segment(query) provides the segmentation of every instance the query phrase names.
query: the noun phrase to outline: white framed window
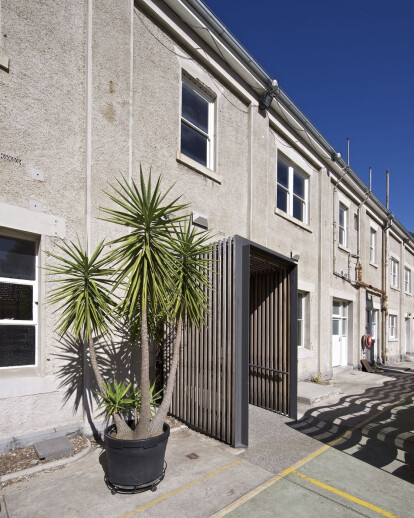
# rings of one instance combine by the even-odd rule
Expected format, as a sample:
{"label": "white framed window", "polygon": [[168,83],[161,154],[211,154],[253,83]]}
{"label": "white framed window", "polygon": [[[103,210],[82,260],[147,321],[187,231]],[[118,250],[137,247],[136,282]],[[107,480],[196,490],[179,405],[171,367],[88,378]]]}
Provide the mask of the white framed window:
{"label": "white framed window", "polygon": [[348,240],[348,208],[344,204],[340,203],[339,206],[339,244],[347,248]]}
{"label": "white framed window", "polygon": [[208,95],[185,77],[182,80],[181,105],[181,120],[180,147],[181,153],[204,166],[210,169],[214,169],[214,99]]}
{"label": "white framed window", "polygon": [[302,292],[298,292],[297,316],[297,343],[298,347],[305,347],[305,326],[306,322],[305,321],[306,315],[305,306],[306,298],[306,294]]}
{"label": "white framed window", "polygon": [[392,258],[391,257],[390,264],[390,282],[391,286],[395,288],[399,288],[399,263],[396,259]]}
{"label": "white framed window", "polygon": [[411,271],[409,268],[405,267],[404,270],[404,289],[405,293],[411,294]]}
{"label": "white framed window", "polygon": [[295,166],[284,159],[279,158],[277,164],[277,208],[282,211],[304,223],[308,223],[309,177]]}
{"label": "white framed window", "polygon": [[34,366],[37,362],[37,346],[38,292],[37,269],[37,242],[33,239],[12,237],[7,235],[0,235],[0,368]]}
{"label": "white framed window", "polygon": [[370,263],[376,264],[376,249],[377,235],[376,230],[371,227],[370,228]]}
{"label": "white framed window", "polygon": [[396,339],[397,337],[397,315],[389,315],[389,338],[392,339]]}

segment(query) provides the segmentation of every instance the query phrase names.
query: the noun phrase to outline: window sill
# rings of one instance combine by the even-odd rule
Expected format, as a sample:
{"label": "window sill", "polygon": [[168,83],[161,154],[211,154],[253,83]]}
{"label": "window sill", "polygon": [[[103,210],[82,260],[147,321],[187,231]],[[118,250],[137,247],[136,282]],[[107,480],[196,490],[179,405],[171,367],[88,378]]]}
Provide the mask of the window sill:
{"label": "window sill", "polygon": [[410,292],[405,292],[407,291],[404,292],[406,296],[412,297],[412,293]]}
{"label": "window sill", "polygon": [[390,338],[389,337],[388,342],[398,342],[398,338]]}
{"label": "window sill", "polygon": [[276,215],[277,215],[298,226],[310,233],[314,233],[310,226],[291,216],[276,207],[275,207],[274,211]]}
{"label": "window sill", "polygon": [[391,289],[395,291],[400,292],[400,288],[392,286],[390,286],[390,290]]}
{"label": "window sill", "polygon": [[351,253],[350,249],[344,246],[345,245],[338,244],[338,249],[339,249],[349,254],[350,253]]}
{"label": "window sill", "polygon": [[215,172],[183,154],[177,150],[176,160],[180,163],[187,166],[206,177],[207,177],[220,184],[222,183],[222,175],[217,174]]}
{"label": "window sill", "polygon": [[374,268],[378,269],[379,266],[375,263],[370,262],[370,264],[369,262],[370,266],[374,267]]}
{"label": "window sill", "polygon": [[305,347],[299,346],[297,351],[297,355],[298,359],[301,359],[313,357],[313,351],[310,350]]}

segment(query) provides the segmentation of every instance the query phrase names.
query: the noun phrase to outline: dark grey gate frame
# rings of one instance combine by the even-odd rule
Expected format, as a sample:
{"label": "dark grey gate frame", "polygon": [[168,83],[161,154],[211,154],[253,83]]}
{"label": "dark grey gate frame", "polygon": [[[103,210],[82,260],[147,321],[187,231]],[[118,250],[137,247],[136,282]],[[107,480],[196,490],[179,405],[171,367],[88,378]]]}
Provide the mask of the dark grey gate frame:
{"label": "dark grey gate frame", "polygon": [[289,258],[240,236],[234,235],[235,259],[235,299],[236,303],[235,312],[235,394],[234,429],[234,447],[248,447],[249,406],[249,331],[250,309],[250,255],[252,251],[258,251],[285,264],[289,268],[290,280],[290,341],[289,345],[290,353],[289,378],[289,417],[297,420],[297,263]]}

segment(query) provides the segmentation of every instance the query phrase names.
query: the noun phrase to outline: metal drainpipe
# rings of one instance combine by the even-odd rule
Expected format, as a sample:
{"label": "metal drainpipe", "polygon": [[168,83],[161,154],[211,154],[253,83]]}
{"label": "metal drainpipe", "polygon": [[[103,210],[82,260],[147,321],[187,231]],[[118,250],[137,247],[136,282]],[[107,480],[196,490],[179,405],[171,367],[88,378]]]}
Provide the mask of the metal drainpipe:
{"label": "metal drainpipe", "polygon": [[333,226],[332,230],[333,234],[333,275],[336,271],[336,259],[337,255],[336,238],[337,231],[336,210],[338,197],[338,193],[335,185],[333,192]]}
{"label": "metal drainpipe", "polygon": [[387,276],[388,262],[387,258],[388,242],[388,222],[383,229],[382,250],[382,290],[384,294],[382,300],[381,310],[382,314],[381,358],[383,364],[385,364],[386,353],[387,335],[387,323],[388,311],[387,288]]}

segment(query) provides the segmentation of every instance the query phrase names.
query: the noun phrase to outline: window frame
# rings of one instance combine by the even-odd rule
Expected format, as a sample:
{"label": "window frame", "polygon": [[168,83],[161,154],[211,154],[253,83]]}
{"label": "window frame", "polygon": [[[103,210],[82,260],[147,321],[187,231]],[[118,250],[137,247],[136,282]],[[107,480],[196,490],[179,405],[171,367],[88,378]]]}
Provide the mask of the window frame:
{"label": "window frame", "polygon": [[398,337],[397,330],[397,323],[398,325],[397,319],[397,315],[393,314],[389,314],[389,338],[391,339],[395,339],[395,341]]}
{"label": "window frame", "polygon": [[[411,294],[411,269],[406,266],[404,268],[404,292],[407,294]],[[407,279],[407,275],[408,273],[408,277]]]}
{"label": "window frame", "polygon": [[376,258],[377,238],[377,230],[372,227],[370,227],[370,263],[372,264],[376,264]]}
{"label": "window frame", "polygon": [[[298,319],[297,317],[298,330],[297,334],[298,340],[297,346],[305,349],[305,343],[306,323],[307,325],[306,318],[306,305],[307,293],[298,291],[298,309],[297,313]],[[299,341],[299,334],[302,339],[300,344]],[[301,314],[301,318],[299,318],[299,307]],[[301,333],[299,333],[299,324],[301,328]]]}
{"label": "window frame", "polygon": [[399,261],[393,257],[391,257],[390,262],[390,285],[392,288],[399,289],[400,284],[399,283]]}
{"label": "window frame", "polygon": [[[278,156],[276,166],[276,208],[299,222],[306,225],[309,225],[309,175],[304,172],[304,171],[284,157]],[[304,180],[304,197],[302,198],[298,195],[294,193],[294,177],[295,173]],[[288,188],[279,182],[278,173],[279,162],[283,164],[288,170]],[[302,220],[293,215],[293,203],[295,198],[299,200],[303,205],[303,212],[304,216]],[[287,209],[286,211],[278,206],[278,190],[279,188],[286,192],[287,196]]]}
{"label": "window frame", "polygon": [[[347,247],[348,245],[348,226],[349,208],[343,203],[339,201],[338,216],[338,242],[340,246]],[[343,225],[340,224],[341,216],[341,210],[343,213]],[[342,229],[342,234],[341,232]]]}
{"label": "window frame", "polygon": [[19,285],[32,286],[33,299],[32,302],[32,320],[0,319],[0,326],[33,326],[35,330],[34,334],[35,340],[34,347],[35,351],[35,359],[33,364],[0,366],[0,372],[12,369],[21,369],[34,368],[38,367],[39,360],[38,349],[39,317],[39,262],[40,238],[33,235],[27,235],[22,233],[10,231],[2,231],[0,237],[15,239],[19,239],[33,242],[35,247],[35,257],[34,272],[35,270],[34,280],[28,280],[16,278],[4,277],[0,277],[0,282],[3,283]]}
{"label": "window frame", "polygon": [[[179,133],[180,153],[195,163],[212,171],[215,171],[215,107],[216,99],[213,95],[208,93],[194,81],[185,75],[183,75],[181,80],[180,99],[180,120]],[[208,108],[208,129],[207,133],[195,124],[184,117],[183,112],[182,100],[183,94],[183,86],[184,84],[203,100],[207,102]],[[206,165],[195,158],[190,156],[183,151],[182,146],[182,136],[181,127],[184,124],[200,135],[206,138],[207,144],[206,161]]]}

